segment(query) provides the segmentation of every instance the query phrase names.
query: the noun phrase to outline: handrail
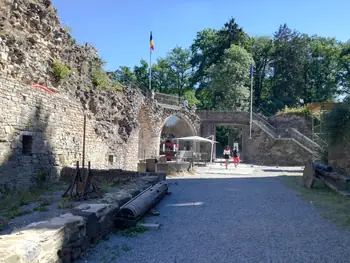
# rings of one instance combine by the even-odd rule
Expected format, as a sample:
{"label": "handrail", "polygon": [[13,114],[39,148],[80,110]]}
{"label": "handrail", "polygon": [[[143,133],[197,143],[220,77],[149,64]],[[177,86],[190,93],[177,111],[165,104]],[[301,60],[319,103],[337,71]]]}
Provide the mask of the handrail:
{"label": "handrail", "polygon": [[261,122],[259,121],[253,120],[253,124],[254,123],[257,125],[264,131],[273,138],[276,139],[277,139],[277,138],[276,134],[265,125]]}
{"label": "handrail", "polygon": [[253,117],[254,117],[259,121],[260,121],[266,125],[268,127],[275,132],[276,132],[276,128],[272,125],[266,120],[264,118],[257,114],[253,112]]}
{"label": "handrail", "polygon": [[311,148],[315,147],[321,150],[322,150],[322,147],[318,144],[294,128],[291,128],[291,134],[292,138],[293,138],[300,141],[301,143],[305,143],[312,147]]}

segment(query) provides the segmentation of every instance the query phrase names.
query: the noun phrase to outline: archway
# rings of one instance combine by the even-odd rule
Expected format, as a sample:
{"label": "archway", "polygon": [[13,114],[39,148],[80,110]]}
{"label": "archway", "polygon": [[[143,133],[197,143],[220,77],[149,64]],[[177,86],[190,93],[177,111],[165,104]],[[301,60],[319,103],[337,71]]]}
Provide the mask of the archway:
{"label": "archway", "polygon": [[[184,137],[197,135],[196,131],[192,124],[184,117],[177,114],[175,114],[168,117],[164,122],[160,133],[159,154],[168,156],[168,161],[173,155],[175,150],[171,141],[172,138]],[[177,147],[182,150],[196,150],[199,146],[195,144],[188,142],[181,142]]]}

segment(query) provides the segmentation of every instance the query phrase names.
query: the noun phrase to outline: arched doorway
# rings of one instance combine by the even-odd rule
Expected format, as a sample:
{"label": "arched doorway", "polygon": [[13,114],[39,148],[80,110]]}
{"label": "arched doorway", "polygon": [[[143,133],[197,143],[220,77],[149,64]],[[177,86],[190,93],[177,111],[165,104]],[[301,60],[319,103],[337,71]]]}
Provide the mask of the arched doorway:
{"label": "arched doorway", "polygon": [[[191,136],[197,135],[196,131],[191,123],[185,118],[181,116],[177,115],[170,115],[165,121],[162,128],[160,136],[160,145],[159,154],[168,156],[169,161],[173,155],[176,149],[174,147],[174,143],[171,139],[175,138]],[[175,147],[181,150],[195,150],[200,147],[190,142],[184,142],[182,141]]]}

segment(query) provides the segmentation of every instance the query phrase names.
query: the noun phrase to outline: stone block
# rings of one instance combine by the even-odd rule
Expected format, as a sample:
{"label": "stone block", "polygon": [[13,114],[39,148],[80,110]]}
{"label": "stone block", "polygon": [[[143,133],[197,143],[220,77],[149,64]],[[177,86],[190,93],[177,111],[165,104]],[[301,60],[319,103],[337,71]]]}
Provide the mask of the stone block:
{"label": "stone block", "polygon": [[81,216],[85,218],[86,222],[86,235],[90,240],[94,240],[103,235],[107,234],[114,225],[114,220],[119,209],[119,206],[116,204],[86,204],[76,207],[71,213]]}

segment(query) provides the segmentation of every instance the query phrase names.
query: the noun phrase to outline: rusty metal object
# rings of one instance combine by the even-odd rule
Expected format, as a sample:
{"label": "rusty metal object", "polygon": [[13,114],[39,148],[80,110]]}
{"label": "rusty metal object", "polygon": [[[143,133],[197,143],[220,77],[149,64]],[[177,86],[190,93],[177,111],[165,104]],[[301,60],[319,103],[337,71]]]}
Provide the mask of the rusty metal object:
{"label": "rusty metal object", "polygon": [[303,183],[306,188],[311,188],[316,178],[317,178],[324,182],[328,187],[345,196],[350,196],[350,188],[348,183],[350,182],[350,178],[346,175],[341,174],[337,172],[331,167],[317,162],[313,162],[313,163],[306,165],[303,175]]}

